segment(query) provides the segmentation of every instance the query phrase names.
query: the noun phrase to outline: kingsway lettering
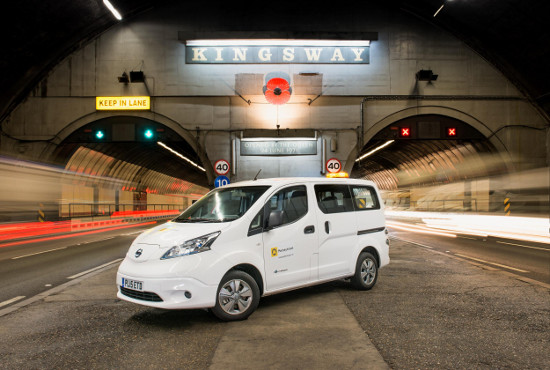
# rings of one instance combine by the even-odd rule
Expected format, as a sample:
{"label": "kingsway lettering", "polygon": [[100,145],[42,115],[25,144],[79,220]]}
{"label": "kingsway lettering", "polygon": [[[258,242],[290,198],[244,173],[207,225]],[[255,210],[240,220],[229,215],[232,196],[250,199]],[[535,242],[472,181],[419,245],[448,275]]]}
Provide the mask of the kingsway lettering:
{"label": "kingsway lettering", "polygon": [[364,46],[359,47],[353,46],[304,47],[274,46],[226,46],[222,47],[202,46],[186,46],[186,63],[191,64],[287,64],[291,63],[296,64],[368,64],[370,59],[369,46]]}

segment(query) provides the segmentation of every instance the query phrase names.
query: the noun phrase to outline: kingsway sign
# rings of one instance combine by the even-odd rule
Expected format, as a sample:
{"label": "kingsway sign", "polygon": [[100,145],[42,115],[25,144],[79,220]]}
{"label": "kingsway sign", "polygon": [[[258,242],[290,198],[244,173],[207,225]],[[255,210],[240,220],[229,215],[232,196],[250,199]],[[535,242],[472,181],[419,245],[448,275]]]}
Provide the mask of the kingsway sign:
{"label": "kingsway sign", "polygon": [[321,47],[311,46],[210,46],[192,45],[194,46],[186,46],[186,63],[191,64],[368,64],[370,59],[369,46],[323,46]]}

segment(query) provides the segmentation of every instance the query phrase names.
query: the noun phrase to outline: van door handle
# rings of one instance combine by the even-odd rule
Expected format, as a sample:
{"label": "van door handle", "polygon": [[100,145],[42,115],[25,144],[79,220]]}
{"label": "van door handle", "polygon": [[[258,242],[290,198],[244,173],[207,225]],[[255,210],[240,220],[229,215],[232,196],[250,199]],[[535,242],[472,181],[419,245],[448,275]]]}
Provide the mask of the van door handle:
{"label": "van door handle", "polygon": [[311,234],[315,232],[315,227],[312,225],[305,227],[304,232],[306,234]]}
{"label": "van door handle", "polygon": [[330,225],[329,221],[326,221],[325,224],[325,232],[328,234],[330,234]]}

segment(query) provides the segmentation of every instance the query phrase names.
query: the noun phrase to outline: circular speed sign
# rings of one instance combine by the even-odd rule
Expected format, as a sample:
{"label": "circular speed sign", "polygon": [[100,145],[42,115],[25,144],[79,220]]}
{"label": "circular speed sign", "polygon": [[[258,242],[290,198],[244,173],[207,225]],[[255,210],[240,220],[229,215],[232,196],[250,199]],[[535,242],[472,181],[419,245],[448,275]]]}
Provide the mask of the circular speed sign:
{"label": "circular speed sign", "polygon": [[338,159],[334,158],[330,158],[326,163],[326,170],[330,173],[336,173],[341,171],[342,167],[341,163]]}
{"label": "circular speed sign", "polygon": [[221,159],[217,161],[216,161],[214,165],[214,171],[219,175],[225,175],[229,172],[230,168],[228,161]]}

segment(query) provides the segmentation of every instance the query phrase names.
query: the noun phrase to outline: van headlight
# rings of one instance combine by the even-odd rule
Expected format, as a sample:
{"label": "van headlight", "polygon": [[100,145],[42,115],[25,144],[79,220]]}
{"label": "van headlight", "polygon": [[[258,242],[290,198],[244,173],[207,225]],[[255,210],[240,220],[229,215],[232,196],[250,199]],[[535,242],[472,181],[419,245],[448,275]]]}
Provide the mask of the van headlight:
{"label": "van headlight", "polygon": [[161,260],[190,255],[210,250],[210,247],[216,239],[220,234],[222,232],[219,231],[186,241],[180,245],[170,248],[161,258]]}

